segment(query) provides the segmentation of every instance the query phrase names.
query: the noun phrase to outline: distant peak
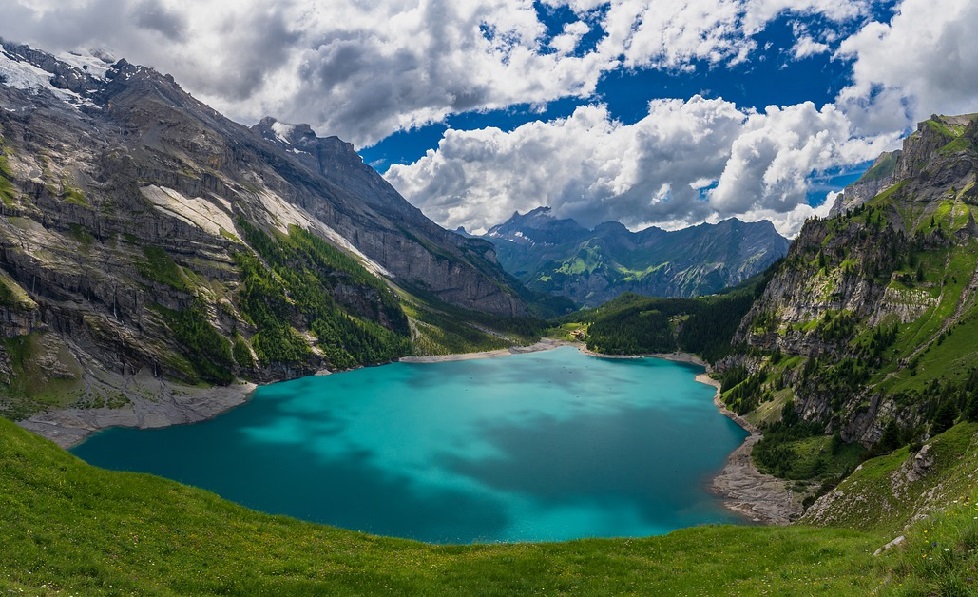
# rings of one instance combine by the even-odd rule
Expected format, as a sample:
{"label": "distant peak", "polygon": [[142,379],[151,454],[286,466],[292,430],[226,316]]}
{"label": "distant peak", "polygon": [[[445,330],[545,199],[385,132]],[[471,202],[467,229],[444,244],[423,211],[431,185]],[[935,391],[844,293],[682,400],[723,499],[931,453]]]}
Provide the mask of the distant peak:
{"label": "distant peak", "polygon": [[594,229],[595,232],[604,231],[610,232],[615,231],[628,232],[627,227],[622,223],[618,221],[606,221],[598,224]]}
{"label": "distant peak", "polygon": [[306,145],[313,143],[317,140],[317,135],[310,125],[306,124],[289,124],[281,122],[273,116],[266,116],[260,120],[254,128],[258,130],[265,139],[272,141],[276,141],[288,145]]}

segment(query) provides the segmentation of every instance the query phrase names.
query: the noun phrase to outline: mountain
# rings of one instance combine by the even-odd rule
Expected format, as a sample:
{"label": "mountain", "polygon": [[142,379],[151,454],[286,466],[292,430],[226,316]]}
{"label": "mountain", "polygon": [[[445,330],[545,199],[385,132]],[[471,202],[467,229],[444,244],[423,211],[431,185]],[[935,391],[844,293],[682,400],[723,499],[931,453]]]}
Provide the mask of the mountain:
{"label": "mountain", "polygon": [[[770,272],[770,280],[742,320],[732,340],[733,351],[717,363],[725,405],[761,429],[765,436],[754,446],[754,459],[762,469],[798,483],[812,509],[804,520],[825,522],[881,516],[865,511],[864,503],[885,504],[888,512],[908,511],[917,518],[933,510],[956,486],[949,481],[933,482],[953,466],[935,439],[958,423],[978,421],[978,279],[978,114],[934,117],[920,124],[897,152],[887,154],[844,194],[835,218],[807,221],[785,259]],[[865,457],[891,454],[886,487],[877,486],[875,472],[847,477]],[[967,434],[956,443],[955,451],[969,441]]]}
{"label": "mountain", "polygon": [[714,224],[704,224],[671,232],[654,227],[633,233],[617,222],[605,222],[590,230],[569,219],[559,219],[552,216],[547,207],[540,207],[523,215],[516,213],[506,222],[490,229],[484,237],[495,245],[499,261],[505,269],[533,290],[566,296],[585,306],[596,306],[626,292],[665,297],[691,297],[711,294],[740,282],[760,272],[787,252],[789,241],[780,236],[770,222],[743,222],[733,219]]}
{"label": "mountain", "polygon": [[[334,137],[320,138],[308,127],[283,125],[270,118],[251,128],[234,123],[189,95],[168,75],[107,57],[69,54],[60,57],[5,42],[0,48],[0,359],[0,409],[18,418],[39,410],[71,406],[89,424],[108,410],[128,413],[128,422],[148,426],[155,420],[203,416],[169,387],[170,381],[226,385],[236,378],[265,381],[389,360],[412,351],[412,342],[445,334],[424,318],[448,311],[501,318],[525,315],[526,307],[486,241],[463,238],[436,225],[402,198],[345,143]],[[410,320],[401,302],[411,301]]]}
{"label": "mountain", "polygon": [[[719,295],[694,299],[666,299],[626,295],[599,308],[568,316],[565,324],[584,328],[588,349],[613,354],[693,351],[711,362],[725,406],[758,431],[752,459],[761,470],[784,479],[803,506],[811,507],[802,520],[819,524],[856,523],[873,528],[899,519],[908,524],[960,496],[963,486],[952,478],[960,463],[947,454],[969,450],[975,440],[973,429],[952,439],[937,439],[954,426],[978,422],[978,247],[978,114],[931,117],[906,139],[901,150],[883,155],[866,174],[843,193],[834,218],[807,221],[785,258],[748,284]],[[872,456],[885,457],[875,468],[863,472],[859,465]],[[886,504],[884,512],[865,504]]]}

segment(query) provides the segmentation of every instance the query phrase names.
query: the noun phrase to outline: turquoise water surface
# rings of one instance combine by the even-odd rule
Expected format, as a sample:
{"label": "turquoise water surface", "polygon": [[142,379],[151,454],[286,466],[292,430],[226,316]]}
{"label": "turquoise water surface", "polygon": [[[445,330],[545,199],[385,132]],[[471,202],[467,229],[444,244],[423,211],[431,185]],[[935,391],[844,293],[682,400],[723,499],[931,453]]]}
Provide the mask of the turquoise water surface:
{"label": "turquoise water surface", "polygon": [[644,536],[705,523],[738,522],[708,491],[709,481],[747,434],[714,408],[713,388],[693,381],[700,367],[658,359],[610,359],[585,356],[572,347],[537,353],[432,364],[397,363],[322,377],[308,377],[261,387],[247,404],[203,423],[152,430],[112,429],[95,435],[71,451],[88,462],[108,469],[151,472],[212,491],[251,508],[346,528],[440,543],[562,540],[585,537]]}

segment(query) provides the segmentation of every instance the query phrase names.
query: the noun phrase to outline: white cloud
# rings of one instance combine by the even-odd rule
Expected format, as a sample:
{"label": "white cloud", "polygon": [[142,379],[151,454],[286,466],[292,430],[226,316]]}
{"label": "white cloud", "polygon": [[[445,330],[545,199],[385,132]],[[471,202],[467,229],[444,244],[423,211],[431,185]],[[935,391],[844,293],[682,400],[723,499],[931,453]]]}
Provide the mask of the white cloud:
{"label": "white cloud", "polygon": [[564,28],[563,33],[553,38],[548,45],[552,48],[563,54],[569,54],[575,51],[583,36],[590,31],[590,27],[583,21],[575,21],[567,24]]}
{"label": "white cloud", "polygon": [[571,117],[546,123],[531,123],[507,132],[492,128],[469,131],[447,131],[439,146],[413,165],[393,165],[386,176],[396,188],[434,220],[451,229],[461,224],[479,231],[506,220],[514,211],[524,212],[540,205],[549,205],[555,216],[573,218],[587,226],[614,219],[636,229],[651,224],[671,227],[694,224],[716,218],[772,219],[783,233],[793,234],[806,218],[821,212],[807,205],[808,182],[814,172],[874,158],[892,137],[871,141],[852,139],[852,128],[845,115],[830,105],[818,110],[813,104],[768,109],[762,113],[743,112],[732,103],[695,96],[688,101],[661,100],[650,103],[647,117],[630,126],[612,120],[603,106],[579,107]]}
{"label": "white cloud", "polygon": [[792,49],[792,53],[795,60],[800,60],[815,55],[827,52],[831,49],[829,45],[817,41],[809,35],[796,39],[795,45]]}
{"label": "white cloud", "polygon": [[957,114],[978,111],[978,37],[975,33],[975,25],[978,21],[978,4],[972,0],[946,0],[936,4],[930,0],[905,0],[897,6],[898,12],[889,23],[871,23],[843,42],[838,52],[839,56],[852,59],[853,84],[840,93],[837,102],[865,132],[900,130],[928,117],[933,113]]}
{"label": "white cloud", "polygon": [[693,61],[704,60],[715,64],[728,60],[734,62],[742,61],[755,45],[742,31],[740,20],[743,4],[742,0],[685,0],[678,2],[649,3],[642,0],[623,0],[611,4],[603,24],[607,34],[599,46],[600,51],[608,55],[622,55],[625,67],[687,68]]}
{"label": "white cloud", "polygon": [[759,209],[787,212],[806,201],[808,190],[808,181],[812,173],[842,165],[862,162],[874,159],[893,138],[888,137],[872,140],[854,139],[852,125],[844,114],[833,106],[825,106],[819,111],[811,102],[785,108],[768,107],[765,112],[751,115],[730,149],[730,157],[719,177],[717,187],[710,192],[710,204],[723,216],[740,214]]}
{"label": "white cloud", "polygon": [[[845,19],[861,13],[866,1],[841,3],[827,0],[689,0],[650,3],[644,0],[546,0],[545,7],[569,7],[578,17],[551,39],[530,0],[388,0],[384,2],[294,0],[225,2],[221,0],[79,0],[10,0],[4,5],[0,35],[55,51],[79,47],[108,47],[131,62],[150,65],[171,74],[195,95],[239,121],[250,123],[265,115],[311,124],[322,134],[335,134],[360,146],[374,143],[393,132],[443,120],[447,115],[474,110],[488,110],[516,105],[542,105],[563,97],[590,98],[603,74],[620,67],[686,69],[703,61],[716,66],[747,60],[756,43],[749,37],[784,10],[821,13],[830,19]],[[577,47],[587,31],[604,32],[597,46],[583,53]]]}
{"label": "white cloud", "polygon": [[744,30],[750,35],[763,29],[767,23],[786,11],[802,14],[819,14],[832,21],[839,22],[847,21],[871,14],[871,0],[849,0],[840,2],[839,0],[748,0],[744,3],[745,9],[743,20]]}

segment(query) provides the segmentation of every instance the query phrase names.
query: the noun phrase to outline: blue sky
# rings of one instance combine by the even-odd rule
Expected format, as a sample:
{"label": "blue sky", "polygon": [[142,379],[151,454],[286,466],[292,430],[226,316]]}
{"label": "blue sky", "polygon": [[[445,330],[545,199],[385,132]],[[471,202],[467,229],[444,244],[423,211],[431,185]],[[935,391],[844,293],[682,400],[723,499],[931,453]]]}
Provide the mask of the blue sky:
{"label": "blue sky", "polygon": [[[384,172],[390,164],[414,162],[436,146],[447,128],[466,129],[494,126],[507,130],[534,120],[548,120],[569,116],[578,104],[597,101],[607,105],[612,117],[624,123],[633,124],[645,115],[648,101],[661,98],[685,99],[697,94],[710,98],[723,98],[740,106],[761,109],[768,105],[792,105],[810,101],[820,106],[832,102],[838,92],[850,82],[850,74],[845,62],[833,59],[827,51],[794,61],[791,54],[795,41],[792,23],[818,23],[818,19],[793,13],[784,13],[753,37],[759,48],[749,62],[729,67],[714,65],[702,60],[692,63],[693,70],[663,69],[620,69],[606,73],[599,81],[593,99],[567,98],[550,103],[542,112],[523,105],[485,112],[469,112],[450,116],[442,122],[395,133],[375,145],[360,149],[365,161]],[[536,3],[538,12],[551,34],[560,31],[568,19],[573,19],[573,12],[565,10],[550,11]],[[892,11],[893,1],[874,6],[876,18],[886,19]],[[595,42],[601,28],[595,28],[590,41]],[[851,32],[853,23],[843,23]]]}
{"label": "blue sky", "polygon": [[772,220],[782,233],[793,236],[806,218],[827,214],[829,194],[853,179],[883,150],[893,149],[913,126],[933,113],[978,112],[978,4],[972,0],[943,0],[938,11],[931,0],[510,0],[386,0],[380,3],[357,0],[240,0],[232,6],[219,0],[11,0],[5,7],[0,36],[53,51],[97,47],[173,75],[189,92],[245,125],[268,115],[350,141],[405,197],[441,225],[478,231],[541,205],[589,226],[616,219],[635,229],[650,225],[674,228],[733,217]]}

